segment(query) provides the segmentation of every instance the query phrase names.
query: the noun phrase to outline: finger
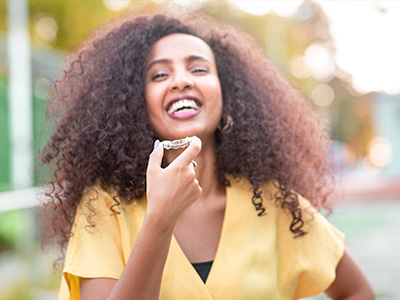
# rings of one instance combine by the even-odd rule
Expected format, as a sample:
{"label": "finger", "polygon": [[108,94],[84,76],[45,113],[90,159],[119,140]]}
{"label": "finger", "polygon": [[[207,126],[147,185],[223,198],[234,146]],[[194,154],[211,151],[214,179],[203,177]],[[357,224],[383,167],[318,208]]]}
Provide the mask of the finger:
{"label": "finger", "polygon": [[164,149],[160,142],[157,140],[155,143],[155,148],[150,155],[148,165],[148,170],[155,170],[160,168],[161,166],[162,160],[164,153]]}
{"label": "finger", "polygon": [[199,194],[199,198],[202,193],[202,187],[201,187],[199,182],[196,178],[195,181],[196,185],[197,183],[197,189]]}
{"label": "finger", "polygon": [[201,150],[202,144],[201,140],[197,137],[195,135],[192,139],[190,144],[188,148],[183,151],[181,155],[176,158],[173,162],[173,164],[179,164],[188,165],[193,160],[194,160]]}

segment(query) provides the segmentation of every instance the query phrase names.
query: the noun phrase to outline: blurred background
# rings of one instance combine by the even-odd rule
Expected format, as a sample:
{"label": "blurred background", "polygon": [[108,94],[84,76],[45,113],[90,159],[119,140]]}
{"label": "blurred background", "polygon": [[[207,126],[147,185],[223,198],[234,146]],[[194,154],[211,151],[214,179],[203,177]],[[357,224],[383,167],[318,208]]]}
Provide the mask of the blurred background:
{"label": "blurred background", "polygon": [[[333,151],[342,198],[328,219],[347,235],[347,248],[365,272],[377,294],[377,299],[400,299],[400,224],[400,66],[400,39],[396,38],[400,25],[400,1],[324,1],[320,0],[264,1],[204,1],[76,0],[0,0],[0,295],[3,300],[56,299],[61,274],[51,268],[57,253],[50,248],[44,253],[40,246],[39,220],[37,215],[40,198],[38,186],[44,184],[35,164],[37,155],[49,134],[43,125],[49,88],[63,70],[63,58],[88,36],[94,28],[126,10],[144,6],[178,5],[186,9],[202,9],[218,20],[242,27],[255,36],[270,57],[302,92],[328,124],[333,143]],[[323,294],[311,299],[327,299]]]}

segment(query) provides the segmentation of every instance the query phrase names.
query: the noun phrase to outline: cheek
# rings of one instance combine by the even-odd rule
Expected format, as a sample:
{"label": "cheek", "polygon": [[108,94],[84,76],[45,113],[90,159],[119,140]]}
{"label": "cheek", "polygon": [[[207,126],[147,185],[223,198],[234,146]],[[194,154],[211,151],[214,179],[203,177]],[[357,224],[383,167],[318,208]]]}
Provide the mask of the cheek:
{"label": "cheek", "polygon": [[157,114],[156,106],[153,101],[146,96],[146,100],[145,98],[146,104],[146,109],[149,122],[153,130],[155,130],[155,128],[153,127],[157,126],[157,119],[159,119],[159,117]]}
{"label": "cheek", "polygon": [[210,89],[211,92],[212,90],[214,102],[215,103],[215,107],[219,113],[223,114],[222,113],[223,104],[222,93],[219,81],[217,82],[216,82],[213,89]]}
{"label": "cheek", "polygon": [[150,117],[153,114],[157,111],[157,109],[160,105],[157,94],[157,90],[155,88],[151,87],[146,87],[145,90],[145,100],[147,111]]}
{"label": "cheek", "polygon": [[214,100],[222,98],[222,94],[221,87],[219,80],[217,76],[210,76],[210,77],[205,80],[206,81],[199,82],[199,84],[204,91],[206,91],[206,92],[210,98]]}
{"label": "cheek", "polygon": [[223,110],[223,104],[222,93],[219,87],[218,85],[218,89],[216,86],[214,89],[210,89],[209,92],[213,94],[208,95],[210,100],[211,98],[211,102],[209,104],[209,108],[211,108],[210,112],[212,117],[212,122],[215,126],[216,123],[218,125],[221,119]]}

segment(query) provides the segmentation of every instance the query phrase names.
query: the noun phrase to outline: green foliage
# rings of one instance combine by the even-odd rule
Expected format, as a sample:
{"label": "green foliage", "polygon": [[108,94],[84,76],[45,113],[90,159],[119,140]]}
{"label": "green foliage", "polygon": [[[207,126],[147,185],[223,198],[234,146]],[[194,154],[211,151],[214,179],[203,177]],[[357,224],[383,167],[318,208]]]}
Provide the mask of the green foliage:
{"label": "green foliage", "polygon": [[44,122],[47,102],[46,100],[39,98],[33,95],[33,125],[34,141],[33,145],[34,165],[35,163],[34,172],[34,185],[39,186],[48,183],[48,177],[50,173],[50,166],[44,166],[40,161],[39,157],[41,150],[50,136],[49,128],[47,128]]}
{"label": "green foliage", "polygon": [[24,231],[25,225],[22,217],[25,215],[20,213],[22,211],[11,211],[5,212],[0,214],[0,248],[6,249],[13,248],[16,242],[17,237],[22,235]]}
{"label": "green foliage", "polygon": [[9,147],[8,124],[8,113],[7,90],[7,83],[6,78],[0,77],[0,129],[1,127],[0,134],[0,192],[5,191],[10,189],[10,182],[9,169],[10,165],[9,160]]}
{"label": "green foliage", "polygon": [[7,0],[0,0],[0,32],[6,32],[7,28]]}
{"label": "green foliage", "polygon": [[6,291],[5,292],[2,296],[4,300],[34,300],[34,297],[33,297],[29,287],[29,283],[26,281],[22,281],[18,282],[14,282],[11,286],[7,287]]}
{"label": "green foliage", "polygon": [[[77,47],[80,42],[89,37],[93,29],[102,24],[106,23],[112,18],[120,14],[120,12],[114,12],[109,10],[104,6],[103,1],[95,0],[54,0],[50,1],[46,0],[29,0],[30,18],[30,22],[31,36],[34,36],[34,25],[42,16],[49,16],[56,20],[58,28],[57,41],[54,47],[70,51]],[[135,0],[130,7],[134,7],[142,5],[148,1]]]}

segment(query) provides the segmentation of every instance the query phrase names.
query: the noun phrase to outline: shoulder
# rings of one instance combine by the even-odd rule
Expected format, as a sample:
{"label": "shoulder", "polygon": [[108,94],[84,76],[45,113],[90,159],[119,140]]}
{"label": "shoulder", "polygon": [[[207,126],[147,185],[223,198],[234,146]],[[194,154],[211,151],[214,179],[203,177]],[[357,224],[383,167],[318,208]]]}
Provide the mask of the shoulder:
{"label": "shoulder", "polygon": [[120,202],[116,194],[111,190],[107,190],[103,189],[100,185],[93,185],[95,186],[86,187],[82,194],[81,201],[79,205],[79,211],[88,213],[94,211],[92,210],[99,211],[104,211],[107,209],[111,210],[112,206]]}
{"label": "shoulder", "polygon": [[308,200],[298,193],[295,194],[299,203],[297,212],[300,216],[304,223],[302,228],[306,233],[301,236],[296,236],[290,231],[289,227],[293,219],[291,212],[287,208],[282,208],[276,200],[276,196],[279,196],[280,191],[276,184],[270,182],[262,186],[263,191],[267,208],[267,218],[269,209],[275,217],[276,232],[277,236],[276,246],[284,262],[282,268],[286,268],[289,261],[287,272],[288,276],[293,273],[298,274],[298,283],[296,295],[300,298],[317,294],[325,290],[334,281],[337,266],[344,253],[344,247],[345,235],[329,222],[327,218],[320,213]]}
{"label": "shoulder", "polygon": [[86,187],[83,193],[76,212],[75,225],[81,228],[86,227],[90,232],[90,228],[100,228],[111,224],[112,223],[120,223],[127,218],[141,214],[145,211],[146,203],[145,198],[136,200],[132,203],[128,204],[127,200],[118,196],[117,192],[111,188],[107,189],[103,188],[99,185],[93,185],[95,186]]}
{"label": "shoulder", "polygon": [[[305,235],[295,239],[297,243],[301,243],[300,241],[304,240],[323,239],[325,238],[331,241],[334,240],[339,244],[343,244],[344,240],[344,235],[338,229],[334,227],[322,213],[316,209],[310,201],[298,193],[293,193],[296,195],[298,203],[298,209],[296,212],[304,223],[302,228],[306,233]],[[287,205],[284,206],[276,199],[281,196],[281,192],[276,182],[272,180],[265,183],[259,188],[262,192],[263,202],[266,208],[266,213],[272,215],[276,220],[279,232],[282,236],[286,235],[291,238],[293,237],[293,233],[288,229],[293,220],[293,216]]]}
{"label": "shoulder", "polygon": [[81,220],[86,220],[87,225],[89,225],[102,216],[110,215],[118,204],[119,200],[108,191],[102,188],[98,185],[93,185],[95,186],[86,187],[82,194],[81,200],[77,208],[75,219],[75,223],[83,221]]}

